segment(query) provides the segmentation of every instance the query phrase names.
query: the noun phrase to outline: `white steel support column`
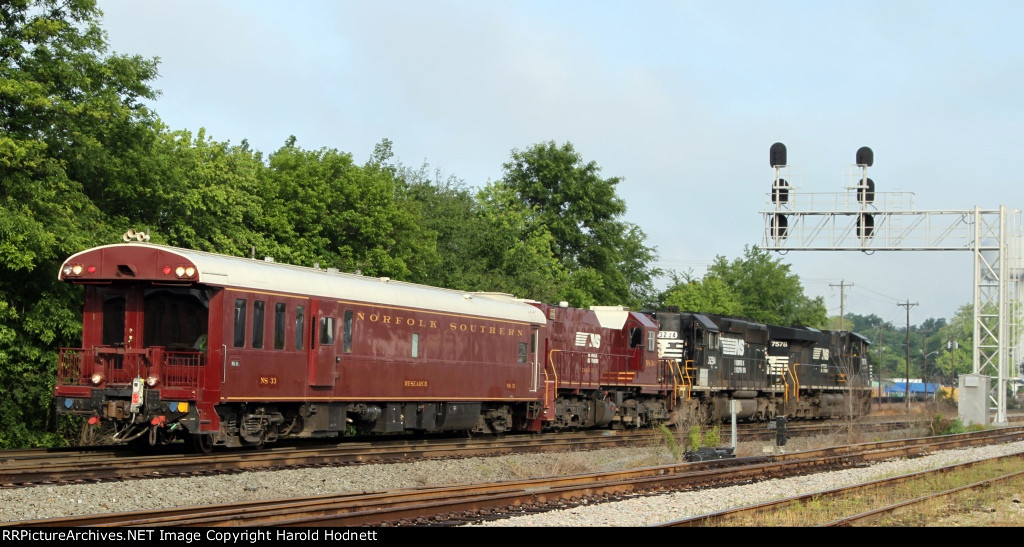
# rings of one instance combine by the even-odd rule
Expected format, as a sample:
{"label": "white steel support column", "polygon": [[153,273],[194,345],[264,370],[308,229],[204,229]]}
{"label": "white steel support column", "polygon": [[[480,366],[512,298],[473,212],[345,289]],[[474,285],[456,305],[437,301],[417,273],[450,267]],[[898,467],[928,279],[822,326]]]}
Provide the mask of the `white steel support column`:
{"label": "white steel support column", "polygon": [[[796,187],[787,184],[785,200],[773,199],[769,193],[763,212],[764,223],[762,247],[766,250],[783,251],[800,250],[839,251],[974,251],[974,306],[973,372],[992,377],[995,381],[990,393],[990,407],[995,409],[994,423],[1006,424],[1006,402],[1009,384],[1020,380],[1020,362],[1024,356],[1022,349],[1022,323],[1020,302],[1022,295],[1022,233],[1021,210],[1002,207],[997,210],[955,210],[919,211],[913,210],[913,193],[875,193],[872,203],[858,202],[857,193],[867,175],[853,175],[855,182],[845,193],[823,194],[800,193]],[[874,223],[867,234],[859,232],[858,222],[866,212]],[[781,167],[776,167],[776,181],[781,180]]]}

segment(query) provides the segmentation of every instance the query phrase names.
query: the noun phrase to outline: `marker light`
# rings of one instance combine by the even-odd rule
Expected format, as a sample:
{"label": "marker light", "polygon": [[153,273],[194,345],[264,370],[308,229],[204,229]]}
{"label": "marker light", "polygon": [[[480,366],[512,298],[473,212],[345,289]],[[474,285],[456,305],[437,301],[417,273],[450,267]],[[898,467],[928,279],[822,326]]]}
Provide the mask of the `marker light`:
{"label": "marker light", "polygon": [[91,377],[91,382],[95,385],[99,385],[103,380],[103,376],[101,373],[97,372],[98,373],[94,373]]}
{"label": "marker light", "polygon": [[[174,274],[179,278],[193,278],[196,274],[196,267],[189,265],[178,265],[174,270]],[[166,275],[170,272],[170,266],[164,266],[163,270]]]}

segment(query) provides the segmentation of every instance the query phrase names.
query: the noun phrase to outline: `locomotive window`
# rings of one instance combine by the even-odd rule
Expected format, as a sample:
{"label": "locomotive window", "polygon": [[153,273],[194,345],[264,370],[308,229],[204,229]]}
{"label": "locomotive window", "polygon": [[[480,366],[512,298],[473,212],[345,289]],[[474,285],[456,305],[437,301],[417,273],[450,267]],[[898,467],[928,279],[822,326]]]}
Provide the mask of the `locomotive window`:
{"label": "locomotive window", "polygon": [[263,348],[264,328],[265,302],[261,300],[254,301],[253,326],[252,348]]}
{"label": "locomotive window", "polygon": [[274,335],[274,349],[283,349],[285,345],[285,335],[286,307],[286,303],[275,303],[275,310]]}
{"label": "locomotive window", "polygon": [[353,310],[346,310],[344,315],[343,336],[343,353],[351,353],[352,349],[352,339],[353,317]]}
{"label": "locomotive window", "polygon": [[655,351],[656,347],[656,335],[653,331],[649,331],[648,333],[647,348],[647,352],[651,352]]}
{"label": "locomotive window", "polygon": [[303,350],[304,330],[304,306],[297,306],[296,310],[295,327],[295,350]]}
{"label": "locomotive window", "polygon": [[333,344],[334,330],[334,317],[322,317],[320,323],[320,343],[323,345],[328,345]]}
{"label": "locomotive window", "polygon": [[642,329],[638,327],[633,327],[635,328],[630,329],[630,338],[629,345],[630,349],[640,346],[642,342]]}
{"label": "locomotive window", "polygon": [[707,343],[708,349],[713,350],[717,350],[719,345],[719,337],[718,333],[711,332],[713,333],[708,333],[707,338]]}
{"label": "locomotive window", "polygon": [[518,342],[518,349],[517,364],[527,364],[527,346],[526,342]]}
{"label": "locomotive window", "polygon": [[418,357],[419,335],[418,333],[413,333],[411,343],[411,357],[416,358]]}
{"label": "locomotive window", "polygon": [[234,347],[244,347],[246,319],[246,299],[236,299],[234,309],[234,332],[233,343]]}

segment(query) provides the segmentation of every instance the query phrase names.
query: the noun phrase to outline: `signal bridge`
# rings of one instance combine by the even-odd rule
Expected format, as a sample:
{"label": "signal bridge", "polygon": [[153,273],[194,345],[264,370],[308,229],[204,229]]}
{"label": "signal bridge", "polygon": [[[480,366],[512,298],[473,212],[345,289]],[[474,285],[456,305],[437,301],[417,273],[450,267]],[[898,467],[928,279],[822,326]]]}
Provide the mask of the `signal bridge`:
{"label": "signal bridge", "polygon": [[[988,392],[989,406],[995,410],[994,424],[1006,424],[1007,383],[1020,380],[1021,361],[1024,357],[1022,338],[1021,298],[1024,293],[1024,265],[1022,261],[1022,229],[1021,210],[1001,206],[997,209],[935,210],[915,210],[913,192],[876,192],[874,181],[866,175],[873,162],[873,152],[866,146],[858,150],[856,164],[851,167],[849,186],[841,193],[801,193],[789,183],[792,173],[786,163],[786,149],[782,143],[775,143],[770,149],[770,161],[776,175],[762,211],[764,224],[762,248],[775,251],[861,251],[867,253],[882,251],[966,251],[972,253],[974,261],[973,373],[997,380]],[[964,418],[964,406],[961,400],[960,413]]]}

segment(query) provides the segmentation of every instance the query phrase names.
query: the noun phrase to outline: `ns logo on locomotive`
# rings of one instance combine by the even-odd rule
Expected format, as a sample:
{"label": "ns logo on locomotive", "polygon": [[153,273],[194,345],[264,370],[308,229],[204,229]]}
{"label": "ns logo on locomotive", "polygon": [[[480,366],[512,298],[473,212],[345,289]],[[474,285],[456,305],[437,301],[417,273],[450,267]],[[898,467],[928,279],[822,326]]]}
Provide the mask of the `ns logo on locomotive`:
{"label": "ns logo on locomotive", "polygon": [[285,437],[312,438],[357,434],[534,432],[592,428],[641,428],[678,420],[723,420],[730,400],[739,400],[741,419],[816,418],[860,414],[871,401],[867,339],[854,333],[765,325],[736,318],[673,311],[637,312],[617,305],[584,309],[548,304],[504,294],[458,291],[366,276],[152,244],[146,234],[131,231],[119,243],[83,250],[65,260],[58,279],[83,287],[82,347],[61,349],[55,395],[57,412],[86,416],[89,428],[103,424],[111,429],[114,442],[153,445],[185,441],[200,453],[223,447],[261,446]]}

